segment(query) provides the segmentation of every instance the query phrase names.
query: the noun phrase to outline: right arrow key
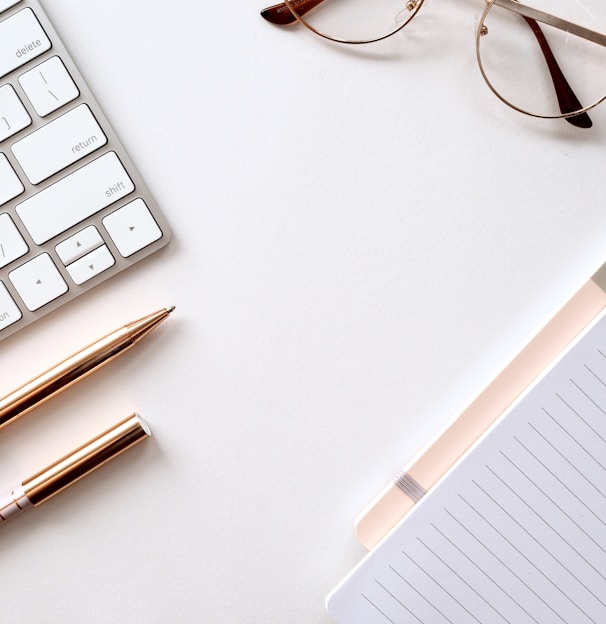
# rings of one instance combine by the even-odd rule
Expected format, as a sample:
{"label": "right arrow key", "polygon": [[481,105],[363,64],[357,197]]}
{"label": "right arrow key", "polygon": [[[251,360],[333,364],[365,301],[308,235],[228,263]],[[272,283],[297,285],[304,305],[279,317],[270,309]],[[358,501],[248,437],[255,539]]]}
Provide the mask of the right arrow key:
{"label": "right arrow key", "polygon": [[144,201],[138,198],[110,214],[103,219],[103,224],[118,250],[123,257],[129,257],[144,248],[161,238],[163,234]]}

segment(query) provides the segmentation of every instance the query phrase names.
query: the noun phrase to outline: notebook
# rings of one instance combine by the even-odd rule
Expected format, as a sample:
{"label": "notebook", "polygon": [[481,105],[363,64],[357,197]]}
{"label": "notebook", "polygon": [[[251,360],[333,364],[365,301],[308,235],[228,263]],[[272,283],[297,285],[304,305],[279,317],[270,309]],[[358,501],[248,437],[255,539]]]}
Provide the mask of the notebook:
{"label": "notebook", "polygon": [[327,610],[339,624],[448,624],[606,623],[606,315],[602,314],[487,432],[327,598]]}
{"label": "notebook", "polygon": [[495,377],[491,380],[425,444],[423,448],[404,465],[381,490],[357,515],[354,523],[356,536],[369,551],[406,515],[426,492],[431,489],[450,468],[472,445],[545,370],[606,307],[606,264],[603,264],[534,335]]}

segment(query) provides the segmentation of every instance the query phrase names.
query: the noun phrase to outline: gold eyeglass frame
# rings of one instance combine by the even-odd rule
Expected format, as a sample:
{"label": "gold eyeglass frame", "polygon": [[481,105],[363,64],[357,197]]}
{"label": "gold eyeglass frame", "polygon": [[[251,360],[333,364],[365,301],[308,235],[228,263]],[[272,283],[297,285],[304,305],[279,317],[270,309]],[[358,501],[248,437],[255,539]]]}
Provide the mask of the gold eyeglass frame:
{"label": "gold eyeglass frame", "polygon": [[[515,105],[498,92],[491,82],[482,63],[480,49],[482,36],[488,32],[484,22],[494,5],[516,13],[526,19],[553,27],[606,47],[606,35],[596,32],[577,24],[523,4],[517,0],[485,0],[485,7],[479,20],[475,39],[476,57],[481,74],[487,85],[498,99],[514,110],[532,117],[546,119],[565,119],[574,125],[581,127],[591,127],[591,121],[587,115],[588,111],[606,100],[606,94],[591,104],[584,106],[577,101],[580,107],[570,112],[564,112],[558,115],[545,115],[532,112]],[[395,29],[384,35],[368,39],[355,40],[333,37],[315,28],[300,16],[299,12],[304,13],[314,8],[324,0],[283,0],[282,3],[268,7],[260,12],[264,18],[274,24],[285,25],[297,22],[316,35],[326,40],[349,45],[354,45],[378,42],[388,38],[400,31],[414,18],[424,4],[424,0],[408,0],[406,7],[410,13],[407,19]],[[571,88],[564,78],[564,85],[576,100]],[[559,87],[554,83],[557,92]]]}
{"label": "gold eyeglass frame", "polygon": [[357,40],[344,39],[330,36],[316,29],[302,18],[297,11],[297,5],[303,5],[311,3],[318,4],[323,0],[316,1],[312,0],[283,0],[283,4],[288,8],[293,17],[307,29],[322,38],[338,43],[354,45],[373,43],[384,40],[401,31],[415,16],[421,8],[425,0],[408,0],[406,3],[406,8],[409,12],[409,17],[401,24],[397,28],[382,36],[369,39]]}
{"label": "gold eyeglass frame", "polygon": [[564,113],[557,115],[543,115],[531,112],[520,107],[509,101],[496,90],[486,73],[481,59],[480,46],[481,39],[486,33],[486,27],[484,23],[492,7],[497,6],[514,12],[522,16],[580,37],[606,47],[606,35],[604,35],[550,14],[527,6],[514,0],[486,0],[486,5],[478,23],[476,31],[476,58],[481,73],[488,87],[498,99],[516,111],[536,118],[549,119],[567,119],[585,113],[606,100],[606,94],[594,102],[571,113]]}

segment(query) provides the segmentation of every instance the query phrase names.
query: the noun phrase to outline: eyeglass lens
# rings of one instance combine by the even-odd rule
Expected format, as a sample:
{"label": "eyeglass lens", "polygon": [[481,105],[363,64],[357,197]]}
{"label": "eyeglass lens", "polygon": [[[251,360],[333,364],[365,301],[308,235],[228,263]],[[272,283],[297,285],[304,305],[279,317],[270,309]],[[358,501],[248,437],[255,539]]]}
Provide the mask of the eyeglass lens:
{"label": "eyeglass lens", "polygon": [[[477,51],[480,68],[489,86],[504,102],[523,112],[543,117],[577,116],[569,119],[575,126],[588,127],[592,124],[587,115],[577,115],[606,98],[606,34],[606,2],[601,0],[495,0],[487,4],[479,25]],[[287,24],[299,20],[318,35],[337,41],[351,43],[364,43],[387,37],[404,27],[422,7],[422,0],[286,0],[284,4],[276,5],[265,10],[262,15],[274,23]]]}
{"label": "eyeglass lens", "polygon": [[318,34],[336,41],[359,43],[377,40],[389,36],[403,27],[414,15],[422,3],[422,0],[363,0],[287,0],[286,3],[290,9],[305,25]]}
{"label": "eyeglass lens", "polygon": [[[592,106],[606,97],[606,46],[549,24],[528,18],[495,3],[490,7],[482,24],[484,34],[479,39],[479,60],[487,81],[500,98],[520,110],[544,117],[556,117]],[[584,0],[580,2],[535,0],[525,3],[551,14],[599,33],[606,24],[606,4],[601,0]]]}

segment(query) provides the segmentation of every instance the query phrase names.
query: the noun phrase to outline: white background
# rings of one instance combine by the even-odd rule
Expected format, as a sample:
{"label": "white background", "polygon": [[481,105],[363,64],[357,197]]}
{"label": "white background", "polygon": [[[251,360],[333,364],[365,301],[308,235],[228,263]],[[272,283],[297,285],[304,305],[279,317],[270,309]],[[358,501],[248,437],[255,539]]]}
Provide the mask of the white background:
{"label": "white background", "polygon": [[352,517],[436,429],[471,396],[602,262],[606,254],[606,209],[604,198],[606,107],[593,112],[594,129],[582,132],[562,121],[534,121],[509,110],[487,90],[475,64],[474,27],[482,2],[430,0],[403,33],[381,45],[352,50],[325,44],[300,29],[273,28],[258,16],[264,2],[167,2],[135,0],[48,0],[43,4],[175,230],[173,242],[162,252],[0,344],[0,396],[114,327],[164,306],[177,305],[174,316],[135,350],[0,433],[0,486],[6,489],[136,409],[149,421],[155,436],[43,506],[1,529],[0,542],[2,623],[197,622],[224,624],[326,624],[324,596],[365,553],[353,538]]}

